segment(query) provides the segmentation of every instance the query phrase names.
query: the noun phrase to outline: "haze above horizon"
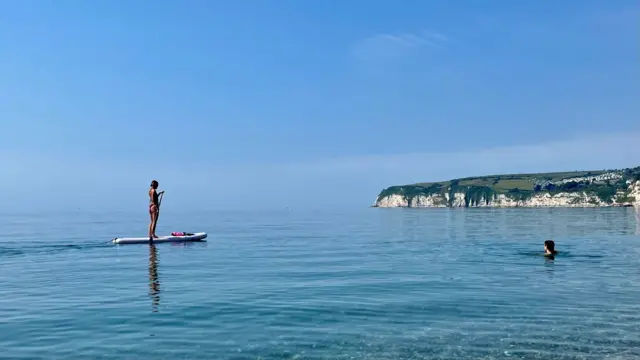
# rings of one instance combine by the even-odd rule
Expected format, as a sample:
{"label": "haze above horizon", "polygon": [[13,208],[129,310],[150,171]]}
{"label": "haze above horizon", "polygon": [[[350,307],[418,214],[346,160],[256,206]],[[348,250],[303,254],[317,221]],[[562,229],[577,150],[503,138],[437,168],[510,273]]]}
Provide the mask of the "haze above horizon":
{"label": "haze above horizon", "polygon": [[448,2],[394,1],[304,2],[289,0],[253,2],[193,1],[107,1],[5,2],[0,5],[0,104],[2,108],[0,154],[2,205],[5,209],[121,208],[145,210],[148,182],[157,178],[174,208],[215,209],[307,207],[367,207],[386,186],[482,175],[604,169],[635,167],[640,156],[640,61],[640,5],[634,1],[562,1],[513,2],[502,0]]}

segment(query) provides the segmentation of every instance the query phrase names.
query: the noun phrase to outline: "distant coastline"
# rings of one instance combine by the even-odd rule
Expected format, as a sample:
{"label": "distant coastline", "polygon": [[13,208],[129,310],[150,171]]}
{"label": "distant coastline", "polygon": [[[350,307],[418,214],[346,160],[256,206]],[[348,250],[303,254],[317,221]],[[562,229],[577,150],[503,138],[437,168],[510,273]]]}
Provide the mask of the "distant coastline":
{"label": "distant coastline", "polygon": [[438,182],[391,186],[381,191],[371,207],[409,207],[413,208],[428,207],[555,207],[593,207],[640,206],[640,165],[639,167],[608,170],[559,172],[551,173],[509,174],[461,178]]}

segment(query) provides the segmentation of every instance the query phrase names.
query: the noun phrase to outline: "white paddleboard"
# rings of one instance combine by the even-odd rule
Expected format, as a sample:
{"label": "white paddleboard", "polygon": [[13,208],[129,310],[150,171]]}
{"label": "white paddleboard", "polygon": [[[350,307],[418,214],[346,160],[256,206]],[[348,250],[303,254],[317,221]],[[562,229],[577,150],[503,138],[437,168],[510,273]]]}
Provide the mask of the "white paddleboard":
{"label": "white paddleboard", "polygon": [[[203,241],[208,235],[204,232],[199,232],[192,235],[176,236],[168,235],[170,236],[161,236],[157,239],[153,239],[153,243],[180,242],[188,242]],[[115,238],[111,241],[115,244],[145,244],[149,243],[149,237],[124,237],[122,238]]]}

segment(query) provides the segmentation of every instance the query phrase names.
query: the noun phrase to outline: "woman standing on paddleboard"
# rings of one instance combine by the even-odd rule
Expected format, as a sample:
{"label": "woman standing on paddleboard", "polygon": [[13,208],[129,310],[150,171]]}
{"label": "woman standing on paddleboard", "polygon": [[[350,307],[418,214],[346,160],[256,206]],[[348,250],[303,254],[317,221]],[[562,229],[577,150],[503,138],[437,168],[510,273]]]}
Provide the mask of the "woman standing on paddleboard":
{"label": "woman standing on paddleboard", "polygon": [[149,210],[151,221],[149,228],[149,240],[155,239],[159,238],[155,233],[157,223],[157,219],[159,211],[159,195],[165,191],[158,192],[156,191],[158,187],[159,183],[154,179],[151,183],[149,191],[149,200],[150,198]]}

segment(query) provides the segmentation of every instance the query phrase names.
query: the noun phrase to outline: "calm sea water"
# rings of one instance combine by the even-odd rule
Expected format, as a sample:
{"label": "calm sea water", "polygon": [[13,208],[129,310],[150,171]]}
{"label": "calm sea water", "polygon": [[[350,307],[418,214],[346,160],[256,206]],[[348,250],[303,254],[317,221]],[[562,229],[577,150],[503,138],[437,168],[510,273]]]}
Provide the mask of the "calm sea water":
{"label": "calm sea water", "polygon": [[[602,209],[427,209],[364,209],[360,211],[179,213],[162,210],[158,234],[174,231],[207,231],[210,235],[205,244],[114,245],[106,241],[116,236],[144,236],[148,220],[143,208],[141,214],[125,213],[1,214],[0,224],[0,359],[469,359],[640,359],[640,215],[632,208]],[[553,238],[561,254],[552,261],[540,256],[544,239]]]}

